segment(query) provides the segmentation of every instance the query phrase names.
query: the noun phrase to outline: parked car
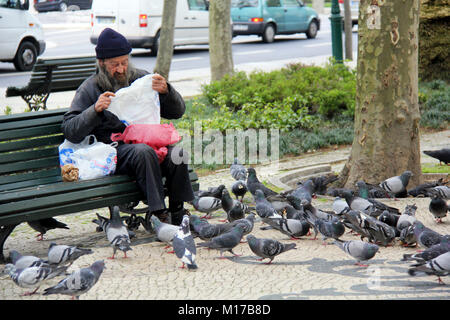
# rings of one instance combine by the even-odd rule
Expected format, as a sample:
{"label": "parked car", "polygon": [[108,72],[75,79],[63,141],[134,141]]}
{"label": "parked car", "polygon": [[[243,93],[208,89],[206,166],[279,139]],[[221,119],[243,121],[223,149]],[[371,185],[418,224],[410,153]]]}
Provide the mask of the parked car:
{"label": "parked car", "polygon": [[[350,3],[351,14],[352,24],[352,28],[354,25],[358,25],[359,9],[359,0],[351,0]],[[340,13],[344,21],[344,0],[339,0]]]}
{"label": "parked car", "polygon": [[[90,38],[91,44],[96,44],[98,37],[102,30],[108,27],[113,29],[124,35],[130,43],[133,48],[147,48],[151,49],[151,55],[156,57],[159,46],[159,41],[162,18],[163,0],[118,0],[114,1],[115,5],[111,5],[111,0],[95,0],[92,7],[91,20],[92,32]],[[207,1],[203,0],[177,0],[174,34],[174,46],[197,44],[209,44],[209,7]]]}
{"label": "parked car", "polygon": [[309,7],[305,6],[301,0],[232,0],[231,9],[231,15],[233,23],[233,35],[256,35],[261,36],[263,41],[267,43],[273,42],[275,35],[283,34],[306,33],[308,38],[315,38],[320,27],[320,19],[316,11]]}
{"label": "parked car", "polygon": [[92,4],[93,0],[34,0],[34,7],[36,11],[40,12],[55,11],[59,11],[64,12],[68,10],[87,10],[91,9]]}
{"label": "parked car", "polygon": [[41,24],[36,17],[29,13],[29,0],[0,0],[0,61],[5,62],[12,62],[18,71],[27,71],[31,70],[36,62],[38,56],[44,53],[46,46],[44,35]]}

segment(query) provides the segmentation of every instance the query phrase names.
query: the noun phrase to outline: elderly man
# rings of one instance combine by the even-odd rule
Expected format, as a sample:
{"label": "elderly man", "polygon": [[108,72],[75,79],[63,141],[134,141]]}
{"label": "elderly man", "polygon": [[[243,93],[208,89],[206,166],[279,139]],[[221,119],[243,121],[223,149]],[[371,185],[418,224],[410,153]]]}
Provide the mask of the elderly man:
{"label": "elderly man", "polygon": [[[112,133],[122,133],[126,127],[114,114],[108,111],[111,100],[117,90],[130,85],[137,79],[149,73],[144,70],[134,68],[129,61],[129,54],[132,49],[125,37],[110,28],[106,28],[100,35],[95,49],[98,63],[98,72],[87,79],[81,84],[76,93],[69,110],[64,116],[62,128],[65,138],[74,143],[79,143],[88,135],[92,134],[96,136],[97,140],[108,144],[112,142],[110,138]],[[191,201],[194,197],[186,163],[174,164],[171,156],[174,149],[170,147],[167,155],[161,165],[154,150],[145,144],[128,144],[120,143],[117,147],[117,162],[116,173],[125,174],[135,177],[138,185],[146,197],[149,209],[146,219],[147,222],[150,215],[155,214],[160,220],[174,224],[180,224],[185,210],[183,206],[185,201]],[[162,76],[155,74],[152,81],[152,88],[159,93],[161,117],[168,119],[178,119],[185,113],[185,105],[182,97]],[[164,188],[161,177],[166,177],[166,186],[168,190],[169,206],[167,211],[164,199]],[[182,151],[177,156],[182,157]]]}

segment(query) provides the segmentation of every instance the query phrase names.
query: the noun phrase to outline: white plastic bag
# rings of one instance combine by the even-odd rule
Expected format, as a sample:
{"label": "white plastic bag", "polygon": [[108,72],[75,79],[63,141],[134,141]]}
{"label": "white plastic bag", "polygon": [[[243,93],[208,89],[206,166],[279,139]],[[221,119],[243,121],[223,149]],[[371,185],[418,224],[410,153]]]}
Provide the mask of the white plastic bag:
{"label": "white plastic bag", "polygon": [[136,80],[128,87],[122,88],[115,93],[115,97],[111,97],[111,103],[107,110],[116,115],[125,125],[136,124],[160,124],[160,104],[158,92],[152,89],[152,78],[153,74],[149,74]]}
{"label": "white plastic bag", "polygon": [[[113,147],[114,143],[110,145],[97,141],[95,136],[91,135],[86,137],[83,141],[77,144],[72,143],[66,139],[59,147],[60,166],[63,166],[67,164],[72,164],[79,169],[79,180],[85,180],[98,178],[112,174],[115,172],[117,161],[117,150]],[[89,143],[92,138],[93,142]]]}

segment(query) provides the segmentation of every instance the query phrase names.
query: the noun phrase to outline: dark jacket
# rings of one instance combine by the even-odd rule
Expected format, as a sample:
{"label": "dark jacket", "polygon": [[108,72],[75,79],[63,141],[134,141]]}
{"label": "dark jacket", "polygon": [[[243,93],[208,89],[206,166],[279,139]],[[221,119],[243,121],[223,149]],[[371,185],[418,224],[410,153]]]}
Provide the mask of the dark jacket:
{"label": "dark jacket", "polygon": [[[87,136],[92,134],[95,135],[98,141],[108,144],[112,142],[110,138],[112,133],[123,133],[126,127],[115,115],[107,110],[97,113],[94,108],[99,96],[106,91],[97,84],[97,75],[92,75],[81,84],[76,93],[69,110],[64,116],[62,124],[62,131],[66,139],[74,143],[79,143]],[[162,118],[169,119],[178,119],[185,113],[185,104],[183,99],[179,93],[168,83],[168,94],[159,94],[160,104],[160,114]],[[137,73],[135,78],[131,79],[130,83],[149,73],[145,70],[137,69]]]}

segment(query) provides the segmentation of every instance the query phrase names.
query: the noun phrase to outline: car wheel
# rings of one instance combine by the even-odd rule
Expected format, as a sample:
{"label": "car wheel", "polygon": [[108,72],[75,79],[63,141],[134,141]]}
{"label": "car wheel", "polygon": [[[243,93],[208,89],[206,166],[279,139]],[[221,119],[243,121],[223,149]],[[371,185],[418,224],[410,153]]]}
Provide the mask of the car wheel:
{"label": "car wheel", "polygon": [[317,22],[314,20],[312,21],[311,21],[308,27],[308,30],[306,31],[306,35],[308,39],[313,39],[315,38],[317,34],[318,28]]}
{"label": "car wheel", "polygon": [[268,24],[265,28],[262,37],[263,42],[267,43],[271,43],[274,41],[275,33],[275,28],[273,24]]}
{"label": "car wheel", "polygon": [[160,32],[158,31],[154,39],[153,45],[152,45],[151,49],[150,56],[156,57],[159,49],[160,41]]}
{"label": "car wheel", "polygon": [[66,12],[68,8],[67,4],[65,2],[61,2],[59,6],[59,10],[62,12]]}
{"label": "car wheel", "polygon": [[80,9],[81,8],[77,5],[70,5],[72,6],[68,6],[67,10],[70,11],[79,11]]}
{"label": "car wheel", "polygon": [[26,41],[24,41],[24,42],[20,44],[19,48],[13,61],[15,68],[19,71],[28,71],[32,70],[37,58],[37,49],[33,43]]}

